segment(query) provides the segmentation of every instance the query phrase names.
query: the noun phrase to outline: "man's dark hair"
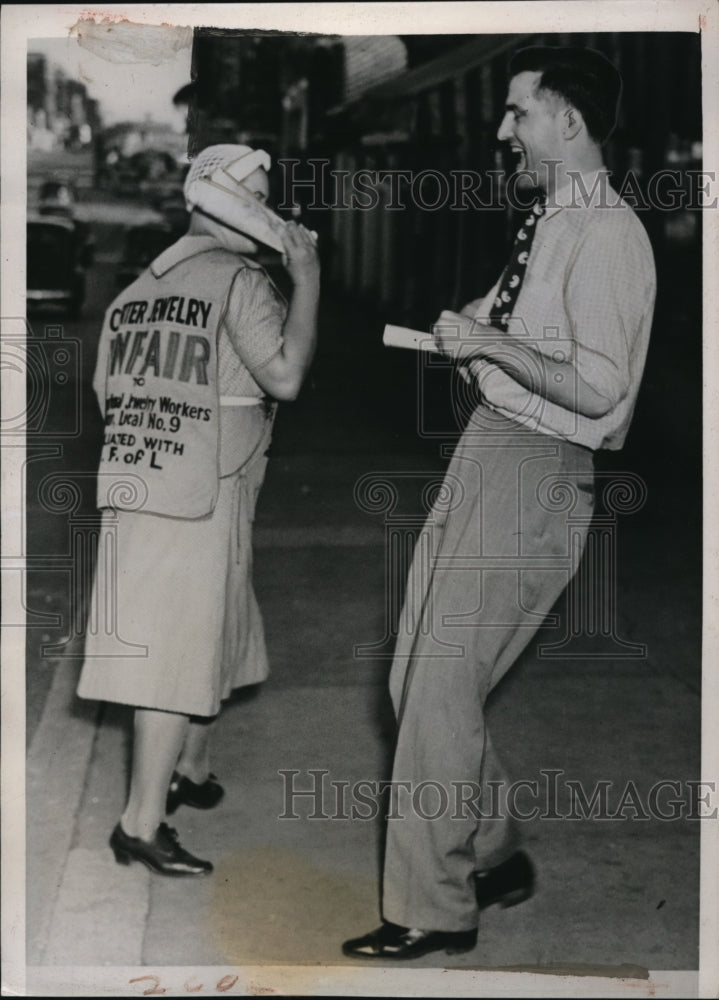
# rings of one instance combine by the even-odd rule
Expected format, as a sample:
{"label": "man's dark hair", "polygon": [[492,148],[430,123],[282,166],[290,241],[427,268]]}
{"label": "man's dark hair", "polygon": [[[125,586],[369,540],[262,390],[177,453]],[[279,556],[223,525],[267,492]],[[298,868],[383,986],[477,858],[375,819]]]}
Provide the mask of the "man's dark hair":
{"label": "man's dark hair", "polygon": [[511,77],[523,72],[542,72],[536,88],[559,95],[582,114],[590,137],[599,143],[604,143],[614,129],[622,83],[620,74],[611,62],[600,52],[590,49],[563,47],[536,46],[518,50],[511,59],[509,70]]}

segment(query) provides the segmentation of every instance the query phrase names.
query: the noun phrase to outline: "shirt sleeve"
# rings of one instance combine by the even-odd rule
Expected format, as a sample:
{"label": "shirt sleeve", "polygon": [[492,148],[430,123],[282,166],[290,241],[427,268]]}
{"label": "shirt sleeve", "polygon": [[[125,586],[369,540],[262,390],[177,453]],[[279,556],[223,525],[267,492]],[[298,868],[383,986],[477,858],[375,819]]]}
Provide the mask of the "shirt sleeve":
{"label": "shirt sleeve", "polygon": [[275,356],[282,346],[282,331],[286,315],[286,303],[263,269],[244,267],[236,276],[231,289],[223,322],[224,329],[241,361],[250,372],[258,371]]}
{"label": "shirt sleeve", "polygon": [[653,299],[655,283],[652,253],[642,228],[641,234],[636,227],[642,225],[634,218],[618,212],[613,216],[607,213],[600,224],[591,227],[579,250],[565,284],[565,306],[575,347],[574,363],[579,376],[600,395],[609,400],[613,407],[625,397],[632,384],[631,359],[644,316]]}

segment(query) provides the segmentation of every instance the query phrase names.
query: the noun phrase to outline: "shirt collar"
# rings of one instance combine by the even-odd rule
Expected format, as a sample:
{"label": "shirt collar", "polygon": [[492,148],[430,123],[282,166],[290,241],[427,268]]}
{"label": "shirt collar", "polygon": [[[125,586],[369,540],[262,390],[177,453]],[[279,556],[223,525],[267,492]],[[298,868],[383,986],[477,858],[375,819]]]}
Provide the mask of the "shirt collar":
{"label": "shirt collar", "polygon": [[584,172],[568,177],[565,184],[548,197],[544,214],[544,218],[549,218],[565,207],[585,208],[594,207],[600,203],[608,201],[608,191],[610,190],[609,177],[610,172],[604,167],[597,170]]}
{"label": "shirt collar", "polygon": [[205,234],[189,234],[183,236],[158,256],[150,265],[150,269],[155,277],[161,277],[178,264],[192,257],[221,247],[219,243],[213,236]]}

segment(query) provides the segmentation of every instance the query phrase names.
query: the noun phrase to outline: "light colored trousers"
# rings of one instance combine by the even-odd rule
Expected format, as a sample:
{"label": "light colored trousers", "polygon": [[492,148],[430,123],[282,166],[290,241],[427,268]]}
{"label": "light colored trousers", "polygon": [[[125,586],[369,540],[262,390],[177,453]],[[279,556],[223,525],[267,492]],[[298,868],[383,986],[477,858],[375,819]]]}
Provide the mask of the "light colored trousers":
{"label": "light colored trousers", "polygon": [[[533,432],[480,408],[473,416],[453,455],[441,490],[415,548],[390,678],[390,690],[399,725],[392,779],[397,794],[388,817],[382,907],[384,920],[429,930],[462,931],[478,926],[473,873],[502,862],[517,848],[517,829],[503,807],[488,809],[491,784],[506,789],[504,775],[486,728],[483,709],[487,696],[525,648],[576,571],[593,511],[593,454],[583,447]],[[470,795],[470,783],[481,788],[480,810],[493,816],[484,820],[461,801]]]}

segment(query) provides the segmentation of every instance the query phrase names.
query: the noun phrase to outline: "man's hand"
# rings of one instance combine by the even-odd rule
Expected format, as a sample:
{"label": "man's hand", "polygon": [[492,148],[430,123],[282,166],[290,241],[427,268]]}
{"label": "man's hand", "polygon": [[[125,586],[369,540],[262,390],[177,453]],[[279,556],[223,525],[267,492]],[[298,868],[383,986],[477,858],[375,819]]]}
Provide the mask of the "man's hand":
{"label": "man's hand", "polygon": [[481,349],[487,347],[489,342],[494,342],[494,338],[487,336],[491,332],[497,334],[496,340],[501,339],[502,335],[500,331],[495,331],[487,325],[465,315],[444,309],[432,328],[435,341],[439,350],[444,356],[454,360],[465,360],[481,353]]}
{"label": "man's hand", "polygon": [[290,221],[286,225],[283,235],[284,250],[283,257],[283,262],[295,286],[319,286],[320,266],[315,236],[308,231],[303,225]]}

